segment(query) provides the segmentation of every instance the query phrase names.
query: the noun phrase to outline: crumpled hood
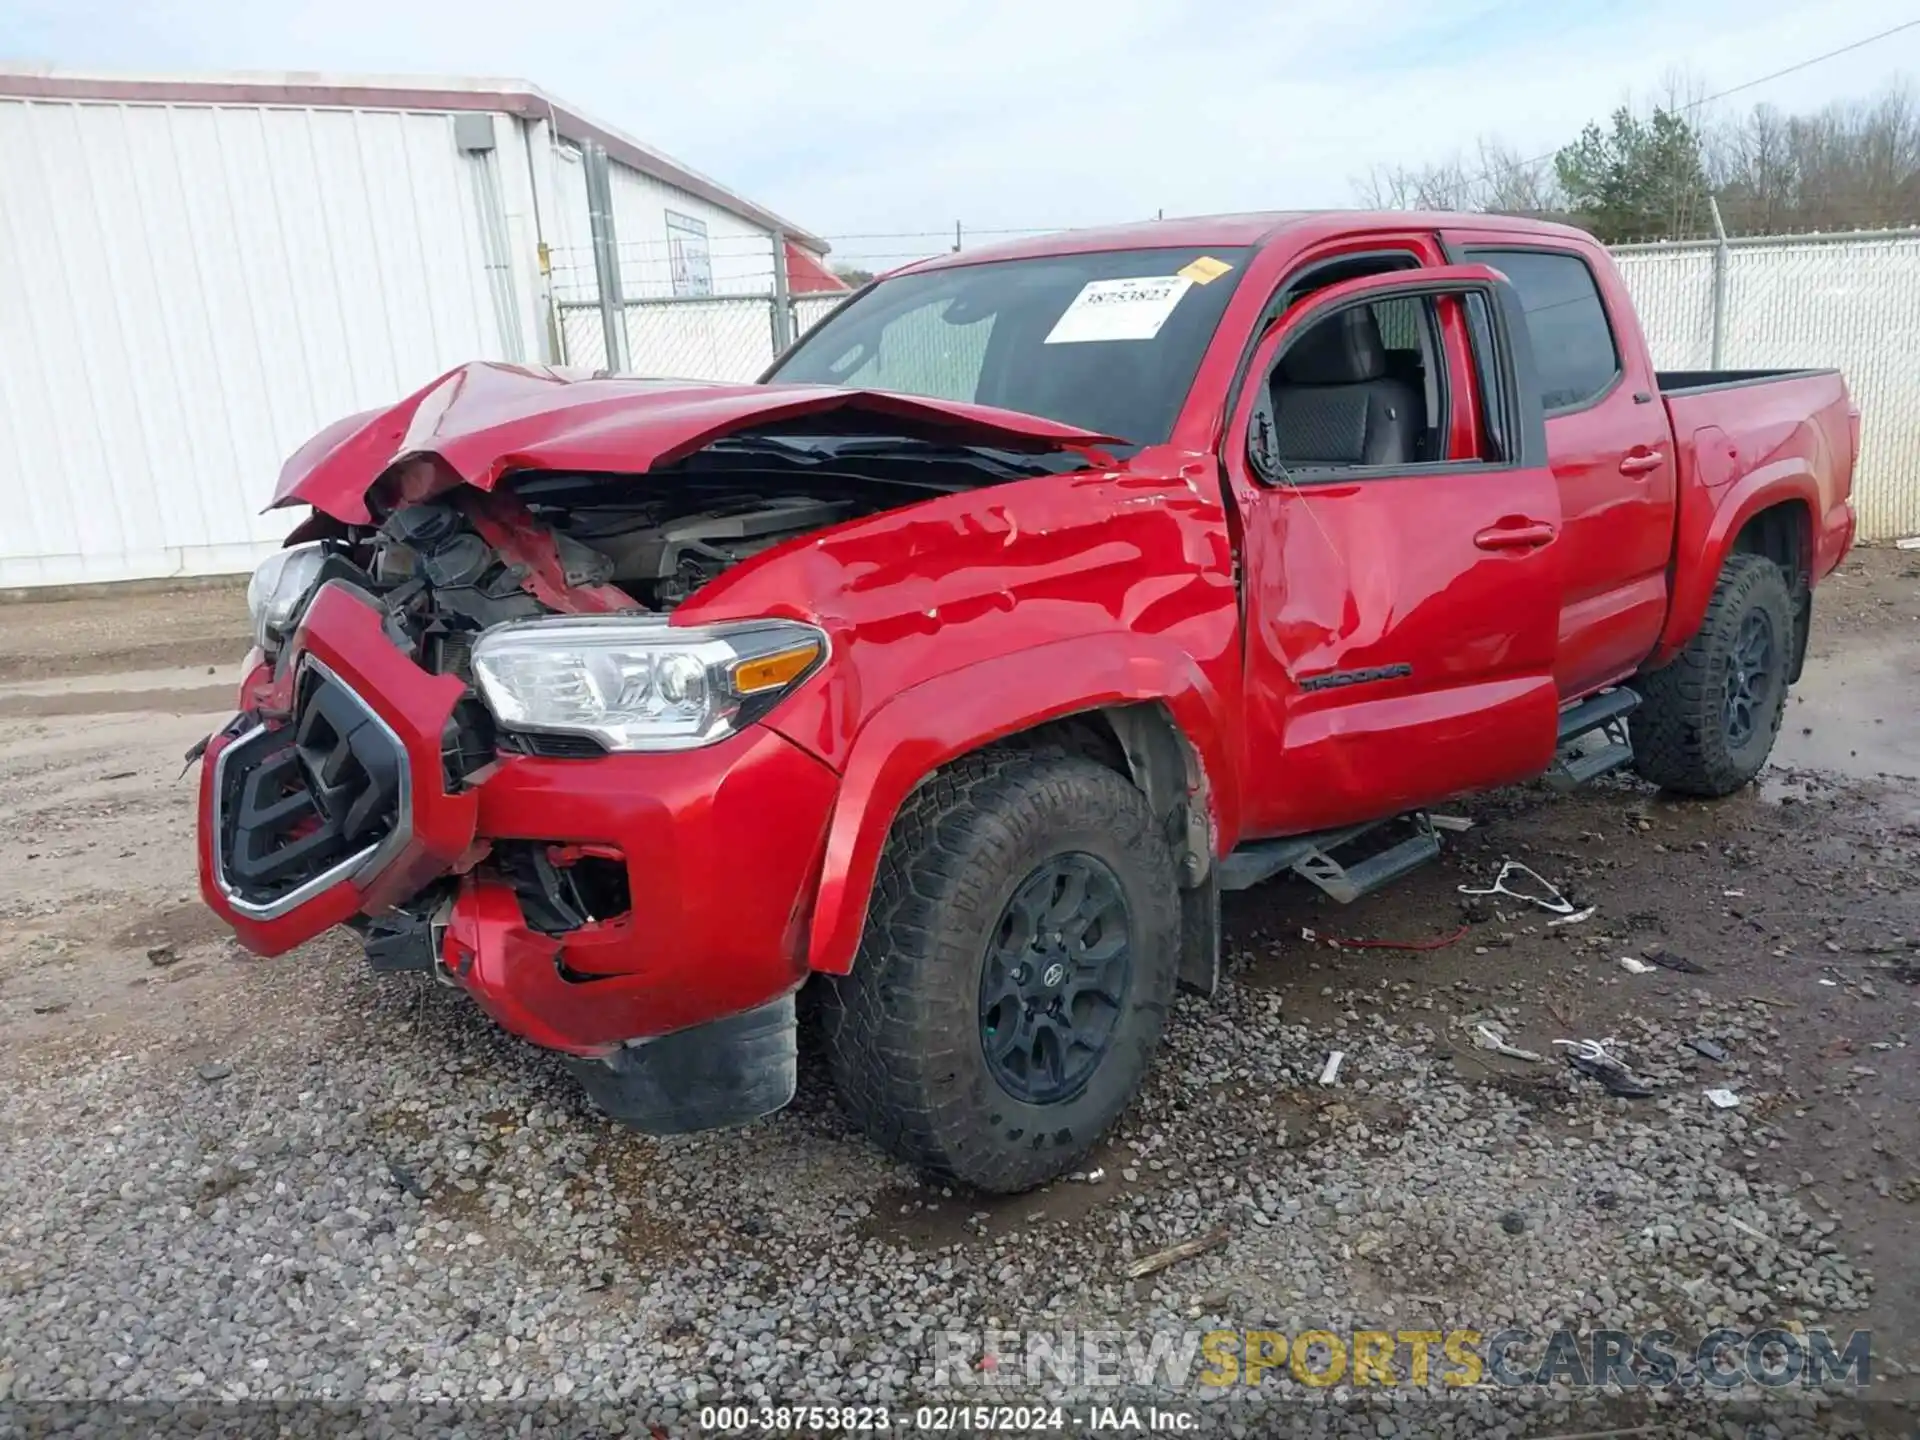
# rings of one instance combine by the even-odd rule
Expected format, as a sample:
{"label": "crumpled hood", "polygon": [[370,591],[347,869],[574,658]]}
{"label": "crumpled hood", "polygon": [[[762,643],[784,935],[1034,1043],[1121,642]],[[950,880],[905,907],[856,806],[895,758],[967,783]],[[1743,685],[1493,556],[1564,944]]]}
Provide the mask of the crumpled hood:
{"label": "crumpled hood", "polygon": [[1087,449],[1116,438],[1015,411],[890,393],[813,385],[721,385],[690,381],[574,378],[551,369],[482,362],[456,368],[390,408],[363,412],[333,423],[300,448],[283,467],[271,507],[303,503],[346,524],[370,523],[367,494],[388,469],[409,458],[434,455],[468,484],[490,491],[509,472],[527,469],[637,473],[678,460],[723,436],[796,418],[840,411],[849,434],[904,435],[1041,453]]}

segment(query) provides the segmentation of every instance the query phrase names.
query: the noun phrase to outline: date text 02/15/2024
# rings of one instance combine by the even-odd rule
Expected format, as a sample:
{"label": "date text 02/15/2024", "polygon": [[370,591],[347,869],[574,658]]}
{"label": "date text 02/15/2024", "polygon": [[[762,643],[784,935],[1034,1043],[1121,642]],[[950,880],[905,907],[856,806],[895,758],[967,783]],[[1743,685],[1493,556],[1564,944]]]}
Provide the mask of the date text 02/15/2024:
{"label": "date text 02/15/2024", "polygon": [[1083,1414],[1058,1406],[944,1404],[920,1406],[897,1416],[886,1406],[767,1406],[725,1405],[704,1407],[698,1416],[701,1432],[733,1434],[810,1432],[815,1433],[883,1433],[898,1429],[929,1433],[1081,1433],[1101,1431],[1148,1433],[1188,1433],[1198,1428],[1199,1416],[1192,1411],[1155,1406],[1100,1405]]}

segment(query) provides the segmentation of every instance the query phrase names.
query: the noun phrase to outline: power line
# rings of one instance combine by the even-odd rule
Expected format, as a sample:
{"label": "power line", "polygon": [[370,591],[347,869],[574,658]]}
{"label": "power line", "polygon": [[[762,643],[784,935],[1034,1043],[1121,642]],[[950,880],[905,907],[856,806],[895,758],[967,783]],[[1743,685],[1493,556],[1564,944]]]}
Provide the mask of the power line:
{"label": "power line", "polygon": [[1859,49],[1895,34],[1920,26],[1920,17],[1891,27],[1878,33],[1786,67],[1782,69],[1721,91],[1693,103],[1687,109],[1696,109],[1705,104],[1796,72],[1848,52]]}
{"label": "power line", "polygon": [[[1748,80],[1692,102],[1683,108],[1683,112],[1689,113],[1717,100],[1753,88],[1869,45],[1894,35],[1920,26],[1920,17],[1887,28],[1874,34],[1811,57],[1765,75]],[[1514,168],[1529,169],[1555,157],[1562,146],[1533,158],[1516,162]],[[1491,177],[1495,172],[1488,168],[1465,183],[1470,185],[1479,183]]]}

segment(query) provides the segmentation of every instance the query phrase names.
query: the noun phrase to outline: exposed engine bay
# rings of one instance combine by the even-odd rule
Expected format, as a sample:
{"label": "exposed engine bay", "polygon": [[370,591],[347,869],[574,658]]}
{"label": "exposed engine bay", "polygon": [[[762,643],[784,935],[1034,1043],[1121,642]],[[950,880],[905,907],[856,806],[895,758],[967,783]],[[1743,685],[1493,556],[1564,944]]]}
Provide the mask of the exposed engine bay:
{"label": "exposed engine bay", "polygon": [[[467,658],[477,633],[497,624],[554,613],[529,578],[531,552],[550,552],[557,578],[569,589],[614,587],[623,603],[597,607],[669,612],[731,567],[784,541],[890,508],[903,498],[896,492],[830,495],[779,492],[779,476],[666,488],[622,477],[533,475],[508,486],[496,497],[463,490],[393,510],[351,552],[390,610],[390,628],[429,670],[468,676]],[[508,507],[516,522],[510,548],[487,537],[488,518]]]}
{"label": "exposed engine bay", "polygon": [[388,503],[373,505],[376,525],[332,532],[346,541],[329,563],[382,596],[390,613],[389,630],[427,669],[471,679],[468,657],[477,634],[497,624],[560,612],[671,611],[731,567],[788,540],[945,493],[1077,467],[1079,457],[1031,455],[897,437],[829,440],[801,433],[788,436],[725,437],[676,465],[640,475],[521,472],[487,493],[466,486],[426,487],[427,499],[409,499],[405,484],[390,485]]}

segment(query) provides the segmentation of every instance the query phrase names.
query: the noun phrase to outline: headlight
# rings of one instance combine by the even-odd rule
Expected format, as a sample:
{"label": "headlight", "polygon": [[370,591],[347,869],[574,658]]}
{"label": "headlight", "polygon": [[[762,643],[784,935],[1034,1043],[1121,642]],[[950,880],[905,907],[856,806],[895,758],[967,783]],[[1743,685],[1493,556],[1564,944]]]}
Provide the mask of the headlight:
{"label": "headlight", "polygon": [[694,748],[722,739],[764,711],[813,670],[827,653],[826,636],[814,627],[783,621],[757,621],[701,627],[670,627],[665,618],[612,616],[511,622],[487,630],[474,645],[471,663],[482,694],[497,719],[509,729],[589,736],[613,750],[674,750]]}
{"label": "headlight", "polygon": [[295,625],[319,577],[325,561],[325,549],[318,541],[284,549],[269,556],[257,567],[248,584],[247,601],[255,641],[269,657],[275,653]]}

